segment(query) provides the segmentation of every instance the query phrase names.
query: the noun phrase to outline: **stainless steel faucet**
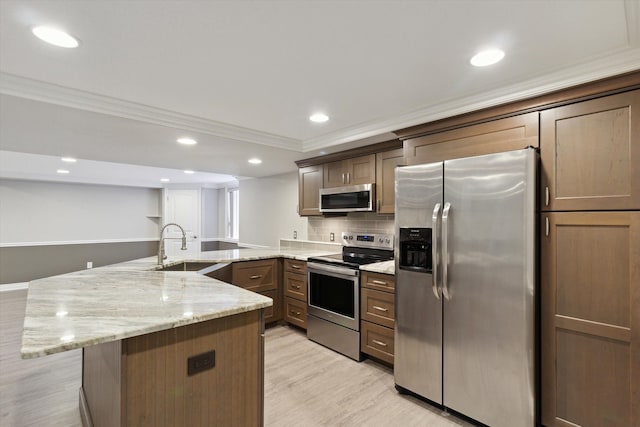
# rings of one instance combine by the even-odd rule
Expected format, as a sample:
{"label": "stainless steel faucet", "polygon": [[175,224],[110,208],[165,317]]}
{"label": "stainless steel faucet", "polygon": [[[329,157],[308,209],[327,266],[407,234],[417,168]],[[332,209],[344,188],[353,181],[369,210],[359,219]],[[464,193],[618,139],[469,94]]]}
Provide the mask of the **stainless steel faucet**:
{"label": "stainless steel faucet", "polygon": [[178,239],[176,238],[167,238],[163,237],[164,231],[168,226],[177,226],[181,230],[182,234],[182,239],[181,237],[182,243],[181,250],[187,250],[186,243],[186,235],[184,230],[179,224],[175,223],[168,223],[161,228],[160,235],[160,239],[158,253],[158,265],[163,266],[163,260],[167,258],[164,247],[164,239]]}

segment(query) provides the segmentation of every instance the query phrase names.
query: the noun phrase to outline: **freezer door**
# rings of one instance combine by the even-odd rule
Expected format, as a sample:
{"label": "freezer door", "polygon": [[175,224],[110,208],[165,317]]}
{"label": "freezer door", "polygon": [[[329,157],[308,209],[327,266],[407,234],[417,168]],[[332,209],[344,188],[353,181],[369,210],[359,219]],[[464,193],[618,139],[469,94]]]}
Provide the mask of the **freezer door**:
{"label": "freezer door", "polygon": [[535,230],[536,152],[532,149],[447,161],[444,168],[445,205],[450,204],[448,219],[443,221],[443,244],[448,250],[442,255],[447,261],[447,283],[443,283],[444,305],[444,380],[443,385],[444,405],[483,423],[495,427],[533,427],[535,410],[534,348]]}
{"label": "freezer door", "polygon": [[[442,203],[443,180],[442,175],[443,163],[403,167],[396,168],[395,226],[396,232],[395,258],[396,262],[396,288],[394,377],[397,385],[438,403],[442,404],[442,302],[434,294],[432,285],[433,275],[429,272],[418,272],[399,268],[399,246],[400,227],[433,228],[432,213],[435,206]],[[432,233],[433,240],[437,233]]]}

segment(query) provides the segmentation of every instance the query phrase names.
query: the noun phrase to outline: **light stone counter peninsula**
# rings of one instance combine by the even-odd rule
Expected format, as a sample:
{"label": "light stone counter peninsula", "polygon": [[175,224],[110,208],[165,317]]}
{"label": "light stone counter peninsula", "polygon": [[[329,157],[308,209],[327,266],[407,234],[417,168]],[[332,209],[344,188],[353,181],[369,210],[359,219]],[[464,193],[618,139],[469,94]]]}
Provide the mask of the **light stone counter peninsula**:
{"label": "light stone counter peninsula", "polygon": [[[22,358],[31,358],[83,347],[83,375],[80,393],[80,408],[83,425],[129,426],[148,425],[261,425],[263,417],[264,309],[274,304],[270,298],[191,271],[158,271],[155,256],[133,261],[36,280],[29,283],[21,350]],[[195,256],[175,257],[165,260],[164,267],[178,267],[191,263],[198,265],[278,258],[305,260],[309,256],[328,254],[334,251],[291,249],[240,249],[205,252]]]}

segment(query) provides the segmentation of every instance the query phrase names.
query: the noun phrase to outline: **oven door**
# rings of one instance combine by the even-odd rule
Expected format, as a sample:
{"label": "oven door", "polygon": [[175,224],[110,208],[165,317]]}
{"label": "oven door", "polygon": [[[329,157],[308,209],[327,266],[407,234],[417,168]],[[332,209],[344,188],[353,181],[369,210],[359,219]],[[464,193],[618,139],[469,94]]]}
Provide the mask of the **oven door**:
{"label": "oven door", "polygon": [[317,263],[308,262],[307,266],[308,276],[308,314],[329,321],[359,332],[359,270]]}

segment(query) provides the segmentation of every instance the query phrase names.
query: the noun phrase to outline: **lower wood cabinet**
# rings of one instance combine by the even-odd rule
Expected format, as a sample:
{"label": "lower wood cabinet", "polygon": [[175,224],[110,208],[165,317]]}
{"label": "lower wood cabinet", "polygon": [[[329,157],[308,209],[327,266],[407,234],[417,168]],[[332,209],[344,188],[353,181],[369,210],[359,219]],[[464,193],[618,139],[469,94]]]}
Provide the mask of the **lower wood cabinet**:
{"label": "lower wood cabinet", "polygon": [[361,352],[367,354],[390,364],[394,363],[395,294],[395,277],[392,275],[363,271],[361,275],[361,297],[360,302],[361,324]]}
{"label": "lower wood cabinet", "polygon": [[[190,426],[263,426],[264,372],[264,331],[259,310],[234,315],[106,343],[89,346],[83,349],[82,387],[80,391],[80,413],[84,425],[109,426],[155,426],[159,427]],[[199,365],[199,372],[189,374],[190,359],[211,352],[215,352],[213,364]]]}
{"label": "lower wood cabinet", "polygon": [[361,319],[371,322],[379,324],[388,328],[393,329],[395,323],[394,319],[395,309],[394,294],[392,293],[379,291],[371,289],[362,288],[361,293],[362,300],[361,305]]}
{"label": "lower wood cabinet", "polygon": [[268,291],[260,292],[260,294],[268,297],[273,300],[273,305],[264,309],[264,317],[265,323],[269,323],[283,319],[282,318],[282,301],[279,290]]}
{"label": "lower wood cabinet", "polygon": [[393,364],[394,362],[394,330],[366,321],[361,321],[361,352],[368,354],[388,363]]}
{"label": "lower wood cabinet", "polygon": [[640,211],[621,212],[562,212],[541,214],[541,400],[542,422],[545,426],[595,426],[628,427],[640,426]]}
{"label": "lower wood cabinet", "polygon": [[307,329],[307,306],[308,302],[307,297],[307,263],[303,261],[288,259],[284,259],[284,320],[289,323],[304,329]]}
{"label": "lower wood cabinet", "polygon": [[273,306],[265,309],[265,323],[271,323],[282,319],[282,279],[281,269],[282,260],[274,258],[272,259],[236,262],[232,263],[232,284],[263,295],[273,299]]}
{"label": "lower wood cabinet", "polygon": [[307,328],[307,301],[302,301],[288,297],[284,297],[284,320],[289,323],[305,329]]}

